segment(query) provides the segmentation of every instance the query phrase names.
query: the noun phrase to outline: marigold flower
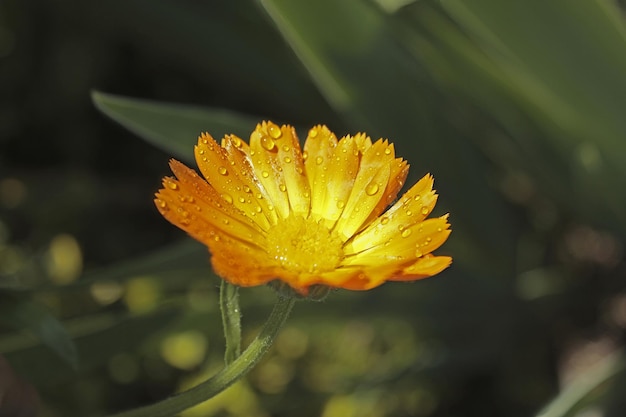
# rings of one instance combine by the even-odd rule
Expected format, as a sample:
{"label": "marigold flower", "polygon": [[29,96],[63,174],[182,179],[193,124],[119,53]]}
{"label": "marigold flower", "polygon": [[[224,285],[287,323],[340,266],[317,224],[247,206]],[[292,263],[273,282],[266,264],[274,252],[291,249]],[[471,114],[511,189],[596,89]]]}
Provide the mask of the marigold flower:
{"label": "marigold flower", "polygon": [[380,139],[374,143],[363,133],[338,139],[326,126],[319,125],[310,129],[302,152],[294,127],[263,121],[251,134],[249,144],[234,135],[227,135],[219,145],[207,132],[200,136],[194,152],[198,166],[205,179],[178,161],[171,159],[170,166],[176,177],[165,177],[155,200],[158,210],[168,220],[208,247],[212,255],[212,264],[217,274],[234,285],[255,287],[278,279],[304,297],[318,286],[362,290],[372,289],[388,281],[411,281],[435,275],[449,266],[452,260],[449,256],[435,256],[431,253],[443,244],[450,234],[447,216],[427,219],[437,200],[432,175],[426,175],[386,211],[403,185],[408,172],[408,162],[395,156],[393,143]]}

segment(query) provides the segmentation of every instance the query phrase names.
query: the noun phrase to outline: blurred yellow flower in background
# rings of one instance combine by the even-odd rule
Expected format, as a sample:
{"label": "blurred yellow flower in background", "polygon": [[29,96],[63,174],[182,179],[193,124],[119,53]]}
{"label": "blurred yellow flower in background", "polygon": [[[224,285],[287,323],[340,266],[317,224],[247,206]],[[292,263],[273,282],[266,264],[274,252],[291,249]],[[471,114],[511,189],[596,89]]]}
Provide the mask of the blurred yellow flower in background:
{"label": "blurred yellow flower in background", "polygon": [[388,281],[411,281],[435,275],[449,266],[452,260],[449,256],[435,256],[431,253],[443,244],[450,234],[447,216],[427,219],[437,200],[432,176],[426,175],[386,211],[404,184],[408,171],[408,162],[395,156],[393,144],[381,139],[373,143],[364,133],[338,139],[326,126],[318,125],[310,130],[302,151],[294,128],[287,125],[279,126],[271,122],[262,122],[251,134],[249,144],[234,135],[227,135],[219,145],[209,134],[202,134],[195,149],[196,162],[205,179],[178,161],[172,160],[170,165],[176,178],[164,177],[162,189],[156,194],[155,205],[165,218],[209,247],[215,272],[231,283],[240,286],[255,286],[279,280],[304,297],[316,286],[362,290],[374,288]]}

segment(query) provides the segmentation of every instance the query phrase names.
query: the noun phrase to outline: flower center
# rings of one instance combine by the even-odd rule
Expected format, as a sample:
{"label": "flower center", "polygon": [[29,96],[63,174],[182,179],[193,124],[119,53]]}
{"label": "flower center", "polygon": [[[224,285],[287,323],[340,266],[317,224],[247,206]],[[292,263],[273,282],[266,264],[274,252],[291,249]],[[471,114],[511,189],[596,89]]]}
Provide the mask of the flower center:
{"label": "flower center", "polygon": [[343,257],[342,242],[339,236],[324,226],[312,220],[292,215],[277,224],[269,230],[267,238],[269,255],[279,263],[284,269],[302,273],[319,273],[336,269]]}

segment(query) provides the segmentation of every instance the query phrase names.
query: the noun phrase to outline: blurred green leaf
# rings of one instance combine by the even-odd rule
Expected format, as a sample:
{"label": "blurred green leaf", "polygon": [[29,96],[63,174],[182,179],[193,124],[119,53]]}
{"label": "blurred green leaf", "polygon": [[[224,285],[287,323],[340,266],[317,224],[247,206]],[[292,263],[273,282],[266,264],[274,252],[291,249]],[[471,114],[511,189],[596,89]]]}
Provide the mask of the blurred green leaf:
{"label": "blurred green leaf", "polygon": [[585,371],[584,375],[580,375],[577,379],[572,382],[553,400],[538,413],[535,417],[562,417],[571,416],[576,406],[580,403],[592,392],[612,378],[625,371],[625,365],[622,352],[605,357],[590,369]]}
{"label": "blurred green leaf", "polygon": [[27,330],[53,351],[74,369],[78,369],[78,358],[75,344],[70,337],[61,323],[48,312],[44,307],[21,294],[5,291],[0,291],[0,323],[18,330]]}
{"label": "blurred green leaf", "polygon": [[[180,310],[168,309],[144,316],[130,317],[119,317],[106,312],[103,318],[97,316],[89,319],[98,322],[91,326],[91,332],[75,339],[76,348],[81,358],[80,371],[85,372],[103,364],[114,355],[118,353],[136,349],[138,345],[159,331],[164,329],[180,316]],[[67,368],[48,351],[39,346],[33,346],[27,348],[6,352],[5,355],[17,372],[25,376],[32,382],[38,385],[48,385],[65,381],[75,376]]]}
{"label": "blurred green leaf", "polygon": [[198,136],[203,132],[208,132],[218,140],[225,134],[230,133],[246,138],[261,118],[242,115],[227,110],[213,109],[169,103],[163,103],[108,94],[95,91],[92,94],[92,99],[97,108],[105,114],[131,131],[166,152],[186,161],[193,161],[193,148],[197,141]]}
{"label": "blurred green leaf", "polygon": [[493,148],[509,148],[507,158],[518,167],[533,174],[539,187],[565,207],[598,223],[610,226],[617,224],[626,231],[626,194],[617,192],[626,179],[626,167],[623,156],[626,152],[626,122],[621,111],[626,105],[626,89],[623,85],[623,75],[626,70],[626,31],[619,11],[606,1],[560,0],[548,3],[535,0],[510,4],[489,0],[470,1],[446,0],[439,5],[431,2],[417,2],[401,13],[402,17],[411,16],[406,27],[413,35],[412,51],[446,87],[466,94],[504,127],[509,137],[503,135],[489,144]]}

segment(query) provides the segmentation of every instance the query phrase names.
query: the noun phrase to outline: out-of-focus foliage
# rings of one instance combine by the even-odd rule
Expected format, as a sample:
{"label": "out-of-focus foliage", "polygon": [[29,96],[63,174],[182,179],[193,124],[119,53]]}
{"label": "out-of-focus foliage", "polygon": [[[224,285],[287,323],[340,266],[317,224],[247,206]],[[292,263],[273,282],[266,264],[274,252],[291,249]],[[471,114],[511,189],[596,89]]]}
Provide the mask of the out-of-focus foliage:
{"label": "out-of-focus foliage", "polygon": [[[0,289],[47,306],[64,324],[75,345],[80,363],[77,373],[32,336],[7,330],[0,335],[0,352],[41,392],[44,416],[95,415],[151,402],[206,378],[221,366],[223,345],[216,299],[218,279],[210,272],[205,249],[182,236],[154,213],[151,200],[171,156],[189,160],[197,134],[205,130],[217,137],[231,131],[245,138],[260,116],[294,124],[303,136],[312,124],[324,123],[339,134],[365,131],[373,137],[388,137],[411,166],[409,183],[431,171],[441,198],[438,209],[450,212],[454,232],[442,250],[454,256],[454,265],[440,276],[411,285],[389,284],[368,293],[335,292],[323,303],[300,303],[272,352],[247,379],[215,399],[184,414],[190,416],[534,416],[623,415],[626,382],[622,356],[626,314],[623,245],[626,228],[626,118],[626,31],[621,9],[609,0],[500,1],[496,0],[324,0],[310,1],[278,0],[215,2],[127,0],[53,3],[8,1],[0,4],[0,258]],[[241,290],[245,334],[251,339],[273,299],[271,290],[259,288]],[[39,337],[67,358],[70,345],[49,314],[28,314],[21,329],[45,328],[53,338]],[[89,100],[93,89],[96,108],[165,152],[161,152],[99,116]]]}

